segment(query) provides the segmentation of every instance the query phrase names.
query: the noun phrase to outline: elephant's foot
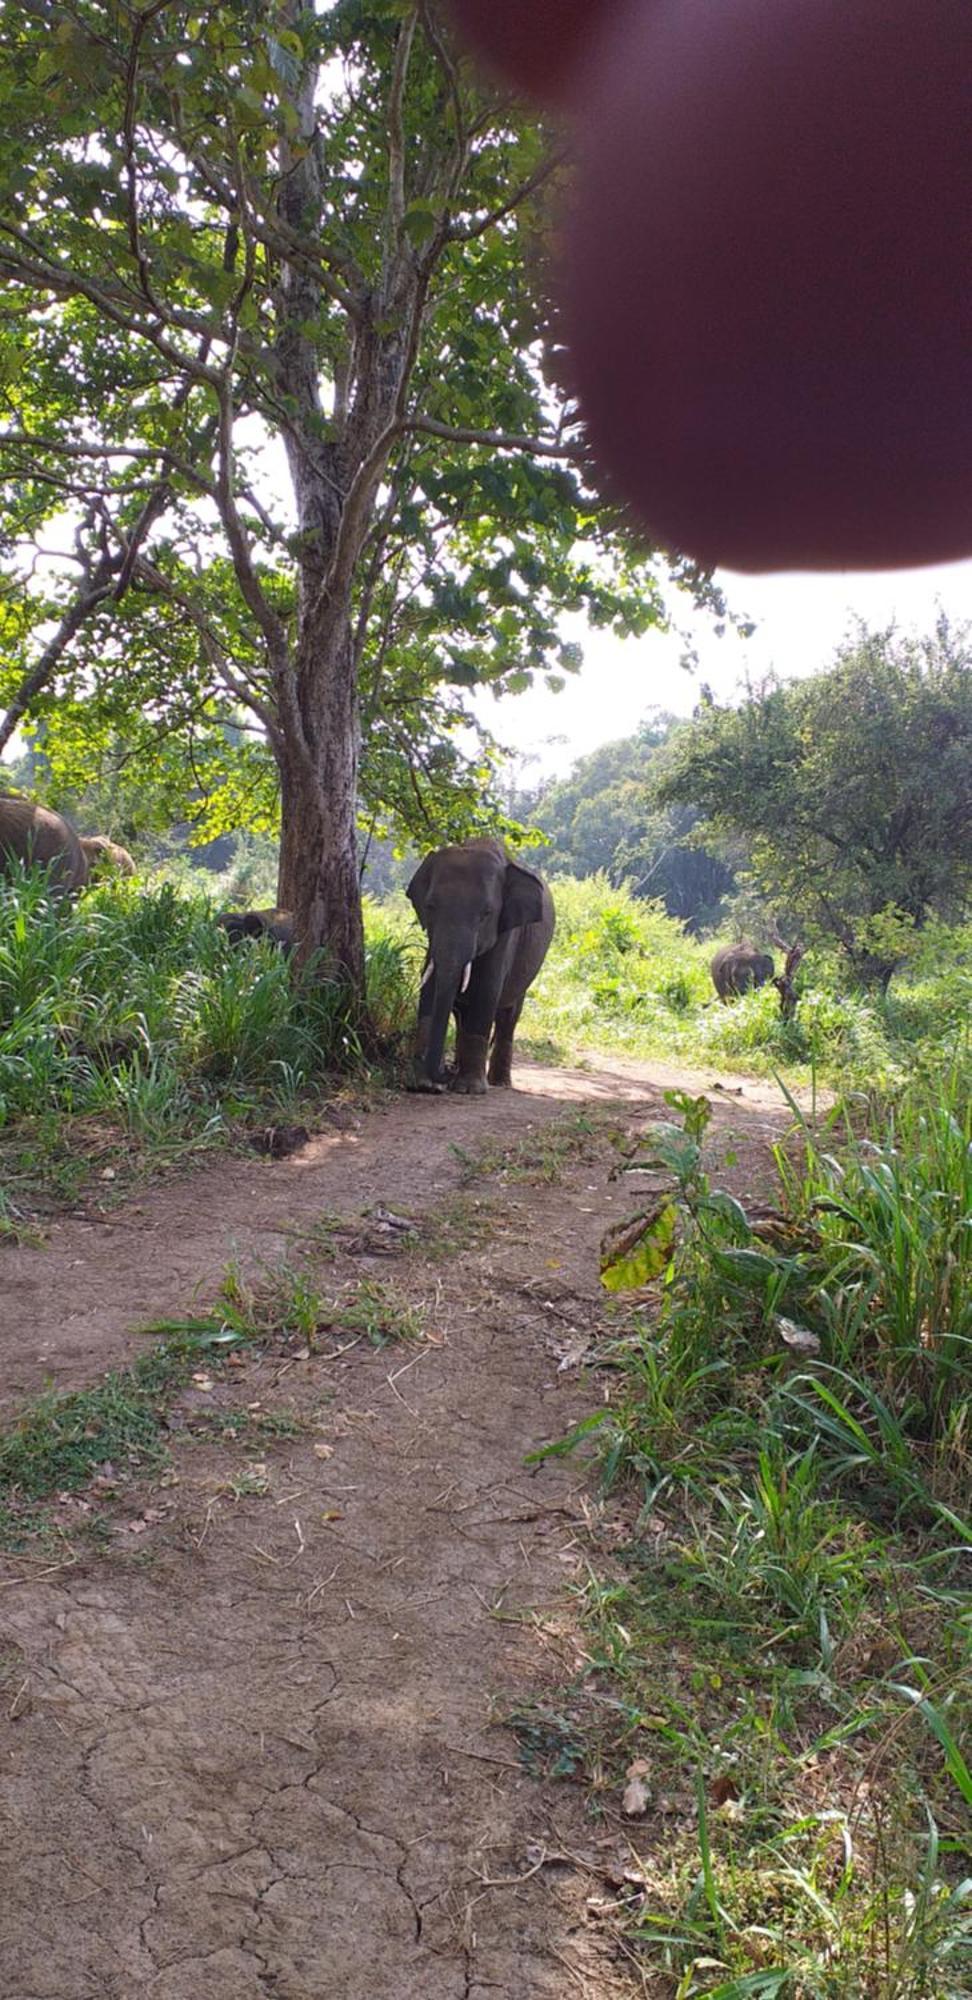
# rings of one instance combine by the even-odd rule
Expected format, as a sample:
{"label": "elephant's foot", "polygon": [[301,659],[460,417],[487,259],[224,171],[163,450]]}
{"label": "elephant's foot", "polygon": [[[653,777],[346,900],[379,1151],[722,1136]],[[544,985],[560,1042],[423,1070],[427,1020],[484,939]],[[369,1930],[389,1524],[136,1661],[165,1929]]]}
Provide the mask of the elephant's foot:
{"label": "elephant's foot", "polygon": [[487,1088],[486,1071],[488,1036],[471,1034],[460,1026],[457,1035],[456,1058],[456,1073],[449,1079],[449,1088],[458,1094],[477,1095],[485,1094]]}
{"label": "elephant's foot", "polygon": [[445,1080],[434,1080],[421,1071],[415,1071],[406,1086],[408,1091],[415,1094],[444,1094],[447,1086]]}
{"label": "elephant's foot", "polygon": [[450,1079],[448,1087],[450,1091],[457,1094],[476,1095],[485,1095],[487,1090],[487,1081],[485,1075],[480,1074],[458,1073]]}

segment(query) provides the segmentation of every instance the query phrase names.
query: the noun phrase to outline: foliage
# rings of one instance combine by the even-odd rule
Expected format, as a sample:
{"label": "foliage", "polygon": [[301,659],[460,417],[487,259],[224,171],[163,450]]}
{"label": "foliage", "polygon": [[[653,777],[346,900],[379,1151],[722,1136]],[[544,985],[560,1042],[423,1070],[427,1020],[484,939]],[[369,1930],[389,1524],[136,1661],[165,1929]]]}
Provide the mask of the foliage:
{"label": "foliage", "polygon": [[718,1064],[766,1075],[781,1071],[799,1081],[814,1074],[843,1088],[897,1088],[918,1064],[933,1071],[950,1062],[966,1036],[972,1001],[972,929],[933,922],[919,934],[917,949],[888,997],[847,991],[846,970],[832,952],[813,950],[800,970],[800,1004],[794,1021],[782,1021],[776,991],[767,986],[724,1006],[716,998],[708,967],[720,936],[697,942],[659,908],[596,875],[580,883],[559,877],[554,885],[558,925],[548,958],[526,1004],[519,1037],[539,1052],[572,1061],[579,1049],[611,1051],[638,1059],[658,1058],[698,1065]]}
{"label": "foliage", "polygon": [[[105,883],[69,910],[53,906],[37,876],[0,886],[0,1135],[8,1209],[42,1168],[46,1174],[107,1168],[113,1178],[164,1150],[225,1142],[246,1119],[292,1115],[313,1092],[333,1086],[335,1074],[363,1074],[365,1059],[355,1007],[343,986],[326,974],[294,983],[285,960],[268,944],[233,950],[213,922],[212,905],[199,893],[181,893],[170,883],[147,889],[124,882]],[[372,1051],[396,1049],[411,1018],[414,986],[410,955],[377,926],[366,956]]]}
{"label": "foliage", "polygon": [[972,877],[972,677],[969,633],[951,630],[943,616],[933,636],[922,641],[888,631],[859,633],[839,650],[833,667],[804,681],[765,686],[735,710],[706,705],[674,743],[672,762],[658,787],[661,800],[698,806],[713,829],[742,836],[749,843],[754,879],[764,898],[813,936],[835,941],[861,982],[886,987],[892,972],[919,944],[918,934],[933,914],[954,922],[967,903]]}
{"label": "foliage", "polygon": [[[540,675],[553,687],[579,660],[559,630],[565,609],[622,632],[641,632],[663,619],[658,563],[591,487],[575,409],[562,387],[556,322],[545,295],[539,250],[560,168],[544,133],[483,87],[423,0],[229,0],[202,12],[191,0],[133,11],[102,0],[70,0],[53,29],[47,0],[1,0],[0,23],[2,270],[10,306],[0,326],[4,696],[11,705],[0,738],[24,712],[41,725],[59,785],[78,794],[119,745],[188,761],[205,830],[270,824],[282,788],[282,899],[297,906],[308,946],[330,942],[353,977],[360,973],[360,918],[354,891],[354,814],[425,841],[485,824],[489,750],[466,757],[455,739],[473,686],[515,692]],[[701,601],[720,608],[719,594],[690,563],[662,565]]]}
{"label": "foliage", "polygon": [[[666,1181],[636,1222],[605,1241],[605,1267],[643,1290],[600,1358],[613,1371],[610,1395],[551,1452],[594,1442],[603,1483],[615,1494],[603,1543],[595,1542],[582,1592],[584,1670],[555,1700],[573,1763],[601,1801],[640,1773],[647,1791],[647,1819],[629,1826],[629,1862],[616,1905],[637,1961],[680,1997],[788,1993],[816,2000],[956,2000],[972,1972],[968,1830],[972,1780],[963,1747],[972,1713],[968,1610],[962,1567],[972,1543],[968,1360],[972,1336],[969,1233],[972,1108],[967,1065],[931,1089],[920,1083],[864,1137],[796,1122],[792,1142],[777,1149],[779,1207],[740,1201],[717,1184],[708,1103],[669,1092],[670,1117],[632,1144],[621,1169]],[[661,1203],[676,1206],[680,1220],[660,1271],[646,1275],[631,1263],[639,1232],[654,1246]]]}
{"label": "foliage", "polygon": [[635,895],[660,899],[669,914],[699,931],[718,921],[723,898],[732,891],[734,873],[725,859],[689,839],[700,816],[694,806],[681,804],[663,809],[654,801],[653,786],[665,763],[663,748],[677,736],[679,726],[669,716],[653,714],[633,737],[605,744],[576,763],[569,776],[546,787],[530,807],[529,818],[548,838],[542,864],[553,877],[565,874],[580,878],[603,873],[615,887],[626,881]]}

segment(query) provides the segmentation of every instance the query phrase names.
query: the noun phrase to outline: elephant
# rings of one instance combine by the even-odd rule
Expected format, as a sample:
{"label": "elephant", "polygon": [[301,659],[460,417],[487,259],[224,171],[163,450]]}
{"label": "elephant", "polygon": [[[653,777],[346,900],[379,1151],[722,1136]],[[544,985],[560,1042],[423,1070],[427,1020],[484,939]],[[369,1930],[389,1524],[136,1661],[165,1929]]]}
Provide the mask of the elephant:
{"label": "elephant", "polygon": [[80,845],[87,861],[89,882],[112,876],[134,876],[137,872],[137,864],[129,851],[106,836],[98,834],[80,837]]}
{"label": "elephant", "polygon": [[0,800],[0,875],[9,871],[12,863],[35,864],[48,868],[51,892],[60,897],[69,896],[84,887],[88,877],[88,863],[77,834],[66,818],[51,809],[17,795],[1,795]]}
{"label": "elephant", "polygon": [[462,1094],[481,1095],[488,1085],[509,1087],[514,1033],[526,992],[543,964],[554,931],[555,915],[551,892],[536,873],[509,859],[500,840],[484,838],[440,849],[426,856],[406,890],[429,941],[420,990],[414,1089],[437,1093],[446,1087],[443,1058],[450,1013],[456,1017],[455,1071],[448,1079],[449,1088]]}
{"label": "elephant", "polygon": [[216,916],[216,924],[226,932],[229,942],[235,946],[248,939],[267,939],[279,947],[284,956],[289,956],[294,947],[294,920],[289,912],[271,909],[266,910],[239,912],[223,912]]}
{"label": "elephant", "polygon": [[744,939],[733,945],[722,947],[711,960],[711,973],[718,995],[724,1003],[750,989],[762,986],[773,978],[775,970],[774,960],[770,955],[759,952],[750,939]]}

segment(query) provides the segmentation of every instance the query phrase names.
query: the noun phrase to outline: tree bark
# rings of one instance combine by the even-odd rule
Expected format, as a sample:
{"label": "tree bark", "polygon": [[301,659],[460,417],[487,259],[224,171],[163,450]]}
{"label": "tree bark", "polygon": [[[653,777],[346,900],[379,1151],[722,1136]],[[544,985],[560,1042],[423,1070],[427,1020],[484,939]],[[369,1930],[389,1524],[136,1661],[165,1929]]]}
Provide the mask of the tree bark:
{"label": "tree bark", "polygon": [[364,996],[364,944],[357,856],[357,796],[358,720],[350,622],[344,617],[328,643],[326,634],[309,671],[296,671],[301,740],[295,745],[293,730],[283,732],[278,754],[281,782],[282,830],[278,878],[278,906],[294,913],[296,920],[296,961],[299,967],[310,952],[323,944],[336,965],[360,994]]}

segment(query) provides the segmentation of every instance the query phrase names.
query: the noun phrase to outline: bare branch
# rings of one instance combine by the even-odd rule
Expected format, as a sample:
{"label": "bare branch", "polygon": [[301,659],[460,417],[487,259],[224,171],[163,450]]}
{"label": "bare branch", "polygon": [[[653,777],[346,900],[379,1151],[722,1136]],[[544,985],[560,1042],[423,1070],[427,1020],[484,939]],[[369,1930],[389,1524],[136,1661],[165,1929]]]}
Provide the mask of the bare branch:
{"label": "bare branch", "polygon": [[95,568],[80,584],[56,631],[35,664],[24,676],[0,723],[0,753],[4,749],[38,693],[48,684],[79,629],[112,592],[123,557],[104,552]]}
{"label": "bare branch", "polygon": [[402,23],[396,43],[395,59],[387,111],[389,174],[389,248],[398,247],[406,206],[405,175],[405,140],[403,118],[403,100],[418,14],[414,11]]}
{"label": "bare branch", "polygon": [[480,238],[516,209],[550,178],[555,171],[566,163],[568,157],[567,150],[563,148],[549,156],[535,171],[516,186],[506,200],[474,223],[464,226],[452,226],[448,233],[450,241],[468,243]]}
{"label": "bare branch", "polygon": [[586,455],[585,448],[579,443],[573,444],[490,430],[448,425],[432,418],[418,415],[403,420],[399,426],[403,432],[419,432],[457,443],[479,444],[497,449],[522,452],[530,455],[559,459],[574,463],[584,462]]}

